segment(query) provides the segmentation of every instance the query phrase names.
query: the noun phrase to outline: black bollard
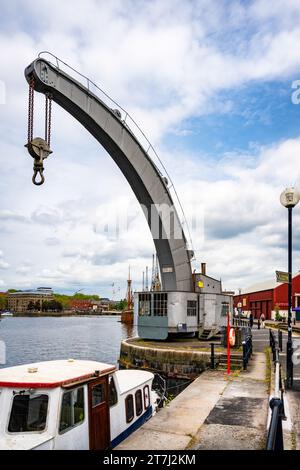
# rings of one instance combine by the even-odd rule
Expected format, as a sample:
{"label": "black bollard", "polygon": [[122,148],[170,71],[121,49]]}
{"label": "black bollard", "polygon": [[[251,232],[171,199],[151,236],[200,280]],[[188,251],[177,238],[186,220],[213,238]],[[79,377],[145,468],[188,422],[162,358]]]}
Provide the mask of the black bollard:
{"label": "black bollard", "polygon": [[215,362],[214,349],[214,345],[215,347],[214,343],[210,343],[211,347],[211,366],[210,364],[211,369],[214,369],[215,367]]}
{"label": "black bollard", "polygon": [[280,351],[282,352],[282,330],[278,330],[278,343]]}

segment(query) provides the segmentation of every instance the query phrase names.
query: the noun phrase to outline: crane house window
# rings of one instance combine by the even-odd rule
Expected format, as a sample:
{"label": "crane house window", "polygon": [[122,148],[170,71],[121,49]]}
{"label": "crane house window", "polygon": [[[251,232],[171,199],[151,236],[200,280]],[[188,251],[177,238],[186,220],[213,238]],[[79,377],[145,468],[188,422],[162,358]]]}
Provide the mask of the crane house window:
{"label": "crane house window", "polygon": [[82,387],[69,391],[68,391],[63,394],[61,410],[60,419],[59,432],[62,433],[67,431],[80,424],[84,421],[84,389],[85,388]]}
{"label": "crane house window", "polygon": [[151,294],[149,293],[140,293],[139,296],[139,308],[138,312],[140,316],[150,316],[151,314]]}
{"label": "crane house window", "polygon": [[150,404],[150,394],[149,387],[150,386],[146,385],[143,390],[144,400],[144,406],[145,410],[149,408]]}
{"label": "crane house window", "polygon": [[153,312],[154,316],[167,316],[167,293],[154,293],[153,300]]}
{"label": "crane house window", "polygon": [[142,393],[141,390],[137,390],[135,394],[135,398],[136,414],[138,416],[142,413],[143,409],[142,397]]}
{"label": "crane house window", "polygon": [[197,314],[197,303],[196,301],[188,300],[187,303],[187,316],[196,316]]}
{"label": "crane house window", "polygon": [[44,430],[46,426],[48,403],[49,400],[48,395],[42,394],[19,394],[14,396],[12,406],[8,428],[8,431],[12,433],[39,432]]}
{"label": "crane house window", "polygon": [[127,396],[125,400],[126,418],[126,422],[128,423],[132,421],[134,417],[134,410],[133,395],[131,394]]}

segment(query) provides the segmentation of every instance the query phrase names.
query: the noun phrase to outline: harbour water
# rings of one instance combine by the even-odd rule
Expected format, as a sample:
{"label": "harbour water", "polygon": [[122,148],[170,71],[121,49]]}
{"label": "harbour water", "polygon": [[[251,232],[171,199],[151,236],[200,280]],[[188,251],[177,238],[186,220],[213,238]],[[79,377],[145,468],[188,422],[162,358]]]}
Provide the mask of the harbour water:
{"label": "harbour water", "polygon": [[4,341],[6,348],[6,363],[0,367],[6,367],[26,363],[48,360],[71,358],[95,360],[113,364],[117,364],[119,356],[121,340],[133,336],[135,332],[133,326],[120,323],[120,316],[75,316],[73,317],[7,317],[2,319],[0,323],[0,341]]}

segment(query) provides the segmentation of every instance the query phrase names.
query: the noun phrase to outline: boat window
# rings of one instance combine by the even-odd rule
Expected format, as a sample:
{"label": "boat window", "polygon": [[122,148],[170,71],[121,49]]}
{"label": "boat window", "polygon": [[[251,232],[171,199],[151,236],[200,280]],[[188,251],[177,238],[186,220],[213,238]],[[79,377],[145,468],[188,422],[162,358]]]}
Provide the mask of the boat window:
{"label": "boat window", "polygon": [[64,432],[83,422],[84,420],[84,389],[85,388],[81,387],[76,389],[68,391],[63,394],[61,410],[59,429],[60,433]]}
{"label": "boat window", "polygon": [[105,398],[105,383],[99,383],[92,388],[92,407],[94,407],[106,401]]}
{"label": "boat window", "polygon": [[127,423],[131,422],[133,420],[134,416],[134,411],[133,394],[132,396],[131,394],[127,396],[125,400],[126,418]]}
{"label": "boat window", "polygon": [[156,293],[154,294],[153,307],[153,312],[154,316],[167,316],[167,293]]}
{"label": "boat window", "polygon": [[14,433],[35,432],[39,432],[44,430],[46,426],[48,403],[49,397],[45,394],[20,394],[14,396],[12,406],[8,427],[8,431]]}
{"label": "boat window", "polygon": [[187,316],[196,316],[197,314],[197,302],[193,300],[188,300],[187,303]]}
{"label": "boat window", "polygon": [[109,406],[114,406],[118,401],[118,397],[116,388],[114,379],[111,375],[109,378]]}
{"label": "boat window", "polygon": [[151,295],[148,293],[140,293],[139,296],[139,306],[138,310],[139,316],[150,316],[151,314]]}
{"label": "boat window", "polygon": [[144,400],[144,408],[147,409],[149,408],[150,404],[150,396],[149,387],[150,386],[146,385],[143,390]]}
{"label": "boat window", "polygon": [[141,390],[137,390],[135,394],[135,398],[136,414],[138,416],[142,413],[143,409],[142,397],[142,393]]}

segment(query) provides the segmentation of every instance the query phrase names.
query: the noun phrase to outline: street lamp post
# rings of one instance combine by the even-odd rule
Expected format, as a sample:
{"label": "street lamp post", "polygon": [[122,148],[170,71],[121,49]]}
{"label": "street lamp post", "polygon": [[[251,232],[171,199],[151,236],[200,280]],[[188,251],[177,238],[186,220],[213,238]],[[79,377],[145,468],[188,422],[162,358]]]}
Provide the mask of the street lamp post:
{"label": "street lamp post", "polygon": [[298,192],[293,188],[288,188],[281,193],[280,200],[281,204],[288,209],[288,335],[286,355],[286,384],[287,388],[291,388],[293,384],[293,363],[292,326],[292,209],[296,206],[299,201],[300,196]]}

